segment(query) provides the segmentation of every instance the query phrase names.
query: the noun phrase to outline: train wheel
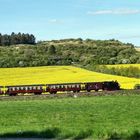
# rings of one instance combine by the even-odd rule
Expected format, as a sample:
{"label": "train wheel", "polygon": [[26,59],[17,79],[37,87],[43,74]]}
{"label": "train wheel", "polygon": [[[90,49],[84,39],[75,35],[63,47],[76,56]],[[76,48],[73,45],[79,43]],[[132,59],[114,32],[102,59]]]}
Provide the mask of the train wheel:
{"label": "train wheel", "polygon": [[52,92],[49,93],[51,94],[56,94],[58,92],[56,91]]}
{"label": "train wheel", "polygon": [[98,92],[98,89],[94,90],[97,92]]}
{"label": "train wheel", "polygon": [[34,95],[41,95],[43,93],[34,93]]}
{"label": "train wheel", "polygon": [[56,94],[57,94],[57,90],[56,92],[53,93]]}
{"label": "train wheel", "polygon": [[87,92],[90,92],[92,90],[87,90]]}
{"label": "train wheel", "polygon": [[14,94],[10,93],[9,96],[16,96],[17,94],[18,93]]}

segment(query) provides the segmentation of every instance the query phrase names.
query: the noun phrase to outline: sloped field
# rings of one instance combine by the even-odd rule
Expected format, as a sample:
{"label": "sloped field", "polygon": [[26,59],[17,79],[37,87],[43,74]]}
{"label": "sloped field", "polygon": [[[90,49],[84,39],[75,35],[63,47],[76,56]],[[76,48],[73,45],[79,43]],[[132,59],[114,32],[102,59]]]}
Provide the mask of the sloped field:
{"label": "sloped field", "polygon": [[120,83],[122,88],[130,89],[134,87],[135,84],[140,83],[140,79],[121,77],[122,76],[117,76],[105,74],[94,72],[79,68],[70,66],[50,66],[48,67],[37,67],[19,68],[1,68],[0,71],[0,85],[18,85],[23,84],[21,85],[28,84],[38,84],[55,83],[59,83],[78,82],[86,82],[103,81],[116,80]]}

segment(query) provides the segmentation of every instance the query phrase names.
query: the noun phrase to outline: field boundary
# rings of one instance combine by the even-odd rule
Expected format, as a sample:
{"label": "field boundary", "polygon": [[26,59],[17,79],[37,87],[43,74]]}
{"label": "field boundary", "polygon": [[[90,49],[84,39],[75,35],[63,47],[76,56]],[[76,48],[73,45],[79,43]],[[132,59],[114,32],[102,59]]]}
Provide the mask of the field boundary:
{"label": "field boundary", "polygon": [[102,96],[125,96],[136,95],[140,95],[140,90],[134,90],[128,89],[130,90],[126,90],[112,91],[107,91],[91,92],[86,92],[74,93],[70,92],[64,93],[50,94],[34,95],[30,94],[32,95],[25,95],[9,96],[0,96],[0,101],[8,100],[12,101],[17,100],[40,100],[51,99],[55,98],[56,99],[63,98],[67,98],[72,97],[70,98],[86,97]]}

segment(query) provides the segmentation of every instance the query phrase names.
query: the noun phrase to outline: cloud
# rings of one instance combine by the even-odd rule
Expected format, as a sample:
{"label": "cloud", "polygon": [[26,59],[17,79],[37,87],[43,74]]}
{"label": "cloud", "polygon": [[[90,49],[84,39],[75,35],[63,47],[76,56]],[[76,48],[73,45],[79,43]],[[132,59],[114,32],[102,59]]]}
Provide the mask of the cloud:
{"label": "cloud", "polygon": [[135,39],[140,38],[140,35],[128,35],[124,36],[121,36],[122,39]]}
{"label": "cloud", "polygon": [[106,10],[92,11],[87,12],[87,14],[92,15],[105,15],[109,14],[116,15],[125,15],[136,14],[140,14],[140,10],[136,9],[116,9],[112,10]]}
{"label": "cloud", "polygon": [[140,34],[132,33],[132,31],[130,35],[130,33],[125,34],[127,33],[123,34],[121,34],[118,32],[114,33],[110,33],[105,35],[111,37],[115,38],[124,39],[140,39]]}
{"label": "cloud", "polygon": [[49,19],[48,22],[51,23],[62,23],[62,21],[61,20],[53,19]]}

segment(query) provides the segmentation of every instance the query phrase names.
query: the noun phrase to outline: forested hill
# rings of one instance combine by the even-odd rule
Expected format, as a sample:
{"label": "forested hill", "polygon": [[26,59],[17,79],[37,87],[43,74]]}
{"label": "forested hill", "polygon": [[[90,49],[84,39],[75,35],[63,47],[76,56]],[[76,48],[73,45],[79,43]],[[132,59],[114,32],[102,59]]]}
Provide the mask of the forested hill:
{"label": "forested hill", "polygon": [[26,45],[24,44],[8,46],[1,46],[0,49],[0,67],[19,67],[36,66],[57,65],[77,65],[86,66],[96,64],[111,64],[132,63],[140,63],[140,52],[136,51],[134,45],[130,44],[126,44],[121,42],[117,40],[103,40],[105,41],[98,40],[94,40],[86,39],[88,40],[83,40],[79,38],[80,39],[69,39],[59,40],[45,41],[39,42],[33,45]]}

